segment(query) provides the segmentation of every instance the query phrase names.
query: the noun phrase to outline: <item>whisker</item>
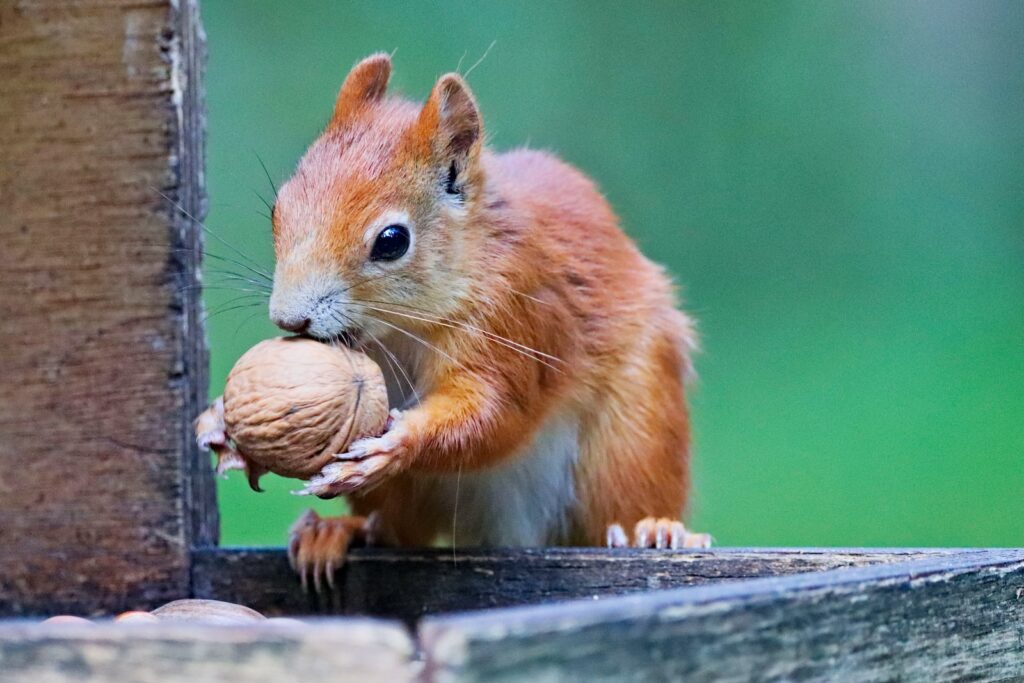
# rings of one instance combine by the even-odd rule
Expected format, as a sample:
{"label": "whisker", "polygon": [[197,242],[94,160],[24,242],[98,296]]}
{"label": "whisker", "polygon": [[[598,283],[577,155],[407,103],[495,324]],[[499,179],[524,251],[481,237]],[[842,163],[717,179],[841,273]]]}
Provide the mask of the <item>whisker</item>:
{"label": "whisker", "polygon": [[343,294],[348,292],[354,288],[362,286],[378,280],[389,278],[394,278],[398,276],[398,274],[392,273],[386,273],[364,279],[358,282],[352,284],[344,288],[339,292]]}
{"label": "whisker", "polygon": [[247,309],[260,304],[262,302],[252,302],[244,304],[240,304],[208,313],[203,318],[204,323],[208,321],[215,316],[232,311],[242,309]]}
{"label": "whisker", "polygon": [[[268,282],[272,282],[272,277],[261,270],[255,270],[245,263],[217,253],[198,249],[188,248],[177,248],[170,251],[173,252],[186,252],[192,254],[198,254],[204,259],[213,259],[248,269],[251,273],[264,279]],[[208,270],[208,266],[203,269]]]}
{"label": "whisker", "polygon": [[[397,279],[405,279],[407,276],[401,273],[386,273],[354,283],[342,290],[342,294],[352,289],[377,280],[390,278]],[[542,305],[548,306],[552,305],[551,302],[546,301],[517,289],[511,287],[507,287],[508,291],[516,295]],[[462,276],[467,276],[471,274],[466,271],[435,265],[430,268],[439,272]]]}
{"label": "whisker", "polygon": [[[380,339],[369,330],[364,328],[364,330],[384,355],[384,359],[390,370],[395,382],[400,388],[401,382],[396,371],[400,371],[416,403],[420,403],[420,396],[415,384],[412,380],[395,354],[386,347],[380,340]],[[351,320],[346,316],[337,312],[332,312],[331,315],[334,321],[343,326],[350,324]]]}
{"label": "whisker", "polygon": [[[154,187],[152,189],[180,212],[217,240],[233,251],[245,260],[258,266],[257,262],[236,247],[225,240],[209,228],[167,195]],[[267,273],[262,273],[268,277],[270,277]]]}
{"label": "whisker", "polygon": [[453,511],[451,540],[452,544],[452,555],[453,565],[457,563],[456,548],[457,514],[459,502],[459,498],[461,483],[461,479],[463,464],[460,463],[457,475]]}
{"label": "whisker", "polygon": [[[363,390],[363,384],[361,382],[357,384],[357,390],[355,403],[351,412],[352,416],[344,441],[346,443],[350,443],[352,435],[358,416]],[[351,356],[345,355],[350,366],[352,378],[356,378],[355,368],[355,364]],[[340,319],[338,313],[332,313],[332,318],[342,326],[343,328],[347,326],[346,322]],[[340,334],[331,336],[330,340],[331,346],[336,346],[340,341]],[[347,316],[341,316],[348,320]]]}
{"label": "whisker", "polygon": [[[254,188],[252,191],[260,200],[264,205],[267,209],[269,213],[273,211],[273,206],[257,191]],[[270,219],[270,214],[260,214],[265,215],[269,221]]]}
{"label": "whisker", "polygon": [[228,275],[247,279],[255,284],[268,288],[268,289],[272,287],[272,282],[264,280],[252,278],[250,275],[225,268],[206,266],[203,270],[204,274],[212,276]]}
{"label": "whisker", "polygon": [[255,294],[242,294],[242,295],[235,297],[223,302],[219,302],[214,308],[214,309],[237,302],[245,300],[254,300],[261,303],[263,298]]}
{"label": "whisker", "polygon": [[[559,358],[497,334],[454,319],[438,318],[438,321],[426,321],[431,322],[443,321],[451,324],[460,325],[467,329],[475,331],[490,337],[494,340],[508,343],[528,352],[542,356],[556,362],[565,362]],[[402,277],[398,273],[386,273],[354,283],[340,291],[344,293],[354,288],[381,279]],[[429,315],[434,315],[432,312],[403,304],[370,300],[362,300],[371,303],[404,307]],[[510,288],[512,292],[546,305],[550,304],[529,295]],[[439,270],[454,273],[462,272],[449,269],[440,268]],[[352,299],[356,304],[359,300]]]}
{"label": "whisker", "polygon": [[[246,283],[254,287],[261,292],[266,292],[268,295],[272,290],[270,286],[266,284],[240,274],[236,272],[231,272],[224,270],[212,272],[211,284],[216,285],[222,285],[226,283]],[[219,280],[212,280],[216,278]]]}
{"label": "whisker", "polygon": [[267,291],[249,289],[240,287],[226,285],[208,284],[195,284],[183,286],[175,290],[176,294],[191,290],[222,290],[257,294],[264,298],[267,294]]}
{"label": "whisker", "polygon": [[244,263],[215,253],[205,252],[203,256],[235,265],[244,268],[263,280],[269,283],[273,282],[273,277],[262,270],[250,266]]}
{"label": "whisker", "polygon": [[[368,330],[364,329],[384,355],[384,360],[391,372],[393,379],[401,390],[401,382],[396,370],[396,366],[403,376],[411,392],[417,403],[419,402],[419,394],[414,384],[407,374],[398,358],[388,349],[381,342],[378,337]],[[336,312],[332,312],[331,316],[333,320],[344,327],[352,323],[348,317]]]}
{"label": "whisker", "polygon": [[370,316],[376,321],[424,345],[425,347],[430,349],[443,356],[459,367],[468,370],[464,364],[460,362],[444,351],[436,346],[428,342],[417,335],[401,327],[388,322],[376,316]]}
{"label": "whisker", "polygon": [[[477,332],[490,337],[497,341],[502,341],[522,349],[549,359],[553,361],[564,362],[561,358],[543,352],[511,339],[502,336],[495,333],[459,320],[438,316],[427,310],[405,304],[370,300],[364,300],[370,303],[387,306],[394,306],[415,311],[421,314],[435,318],[437,321],[459,326],[465,329]],[[359,303],[359,300],[354,300],[355,303]]]}
{"label": "whisker", "polygon": [[398,311],[375,307],[366,303],[362,300],[353,300],[353,302],[371,310],[436,324],[453,329],[461,329],[481,334],[487,339],[515,351],[556,371],[561,372],[561,369],[545,361],[545,357],[561,363],[561,359],[550,355],[496,334],[459,321],[449,321],[439,318],[432,318],[416,316]]}
{"label": "whisker", "polygon": [[509,291],[517,295],[525,298],[542,305],[548,306],[552,305],[551,302],[545,301],[541,299],[521,291],[517,290],[513,288],[509,288]]}
{"label": "whisker", "polygon": [[236,338],[242,327],[248,323],[257,315],[262,311],[258,310],[251,314],[238,324],[232,336],[233,339]]}
{"label": "whisker", "polygon": [[273,192],[275,201],[277,200],[278,194],[277,188],[264,162],[258,153],[254,149],[253,152],[256,157],[261,167]]}
{"label": "whisker", "polygon": [[400,371],[408,386],[411,394],[416,403],[420,402],[419,392],[400,361],[395,354],[391,351],[380,341],[378,337],[368,330],[365,330],[384,355],[384,357],[390,369],[396,384],[400,387],[401,382],[396,370]]}
{"label": "whisker", "polygon": [[497,40],[493,40],[484,53],[466,72],[462,77],[467,79],[474,69],[476,69],[486,58],[496,44]]}

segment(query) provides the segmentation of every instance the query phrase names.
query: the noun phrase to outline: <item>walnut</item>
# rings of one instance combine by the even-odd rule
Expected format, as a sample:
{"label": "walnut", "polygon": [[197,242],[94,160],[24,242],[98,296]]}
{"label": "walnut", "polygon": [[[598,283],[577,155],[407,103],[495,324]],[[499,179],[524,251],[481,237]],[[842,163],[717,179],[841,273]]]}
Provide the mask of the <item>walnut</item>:
{"label": "walnut", "polygon": [[[242,605],[222,601],[206,599],[181,599],[167,603],[151,612],[158,620],[191,621],[200,621],[209,623],[232,624],[266,620],[265,616],[258,612]],[[123,620],[124,615],[118,618]]]}
{"label": "walnut", "polygon": [[213,448],[220,457],[217,471],[242,468],[247,470],[252,488],[259,491],[258,478],[267,471],[286,477],[308,479],[333,460],[336,454],[345,452],[352,441],[369,436],[379,436],[386,428],[388,417],[387,393],[381,369],[366,355],[342,346],[332,346],[305,338],[291,337],[266,340],[254,346],[239,359],[229,375],[222,400],[197,419],[196,430],[200,446]]}

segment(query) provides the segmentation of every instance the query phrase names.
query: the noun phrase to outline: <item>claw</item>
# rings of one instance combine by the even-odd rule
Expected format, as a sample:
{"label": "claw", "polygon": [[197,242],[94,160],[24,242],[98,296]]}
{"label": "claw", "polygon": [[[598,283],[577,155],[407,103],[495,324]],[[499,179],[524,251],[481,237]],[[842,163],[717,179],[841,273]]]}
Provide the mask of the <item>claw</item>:
{"label": "claw", "polygon": [[344,517],[322,518],[313,510],[309,510],[296,521],[291,530],[288,547],[288,556],[293,569],[298,574],[304,591],[308,591],[310,583],[318,594],[323,592],[325,581],[329,589],[335,590],[335,572],[343,564],[350,545],[354,538],[361,534],[368,521],[361,517]]}
{"label": "claw", "polygon": [[380,544],[383,536],[383,521],[381,515],[376,511],[374,511],[367,516],[363,525],[364,544],[367,546],[375,546]]}
{"label": "claw", "polygon": [[215,467],[215,473],[222,478],[227,478],[227,472],[234,470],[240,470],[245,471],[248,467],[245,459],[238,451],[230,447],[213,449],[218,460]]}
{"label": "claw", "polygon": [[325,565],[325,576],[329,588],[332,592],[336,590],[334,575],[337,568],[333,559],[328,559]]}
{"label": "claw", "polygon": [[659,520],[655,529],[655,547],[658,549],[663,549],[667,548],[669,544],[670,526],[670,522],[667,520]]}
{"label": "claw", "polygon": [[335,459],[343,461],[359,461],[367,457],[367,449],[363,446],[353,444],[347,452],[334,455]]}
{"label": "claw", "polygon": [[612,524],[607,528],[606,537],[606,545],[610,548],[624,548],[629,546],[628,539],[622,526],[618,524]]}
{"label": "claw", "polygon": [[[640,548],[675,549],[688,548],[694,549],[709,548],[712,542],[712,537],[708,534],[689,532],[681,522],[675,519],[648,517],[639,521],[634,528],[633,546]],[[609,547],[613,547],[612,542],[613,528],[619,525],[613,525],[608,528]]]}
{"label": "claw", "polygon": [[248,482],[252,490],[260,493],[264,491],[259,485],[259,480],[268,470],[251,462],[246,461],[246,471]]}

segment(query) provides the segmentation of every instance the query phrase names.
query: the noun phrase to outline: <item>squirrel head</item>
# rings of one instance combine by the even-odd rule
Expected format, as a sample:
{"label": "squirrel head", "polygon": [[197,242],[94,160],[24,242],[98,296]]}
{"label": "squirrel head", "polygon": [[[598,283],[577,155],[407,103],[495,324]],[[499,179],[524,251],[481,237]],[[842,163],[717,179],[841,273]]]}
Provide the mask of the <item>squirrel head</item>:
{"label": "squirrel head", "polygon": [[426,329],[438,318],[451,315],[459,306],[471,281],[468,267],[478,239],[471,227],[484,193],[482,120],[475,100],[463,77],[451,72],[438,79],[425,105],[386,95],[392,62],[387,54],[375,54],[356,64],[343,83],[326,130],[309,148],[292,176],[279,190],[272,217],[276,263],[270,317],[281,328],[320,338],[363,342],[402,334],[395,327],[407,330]]}

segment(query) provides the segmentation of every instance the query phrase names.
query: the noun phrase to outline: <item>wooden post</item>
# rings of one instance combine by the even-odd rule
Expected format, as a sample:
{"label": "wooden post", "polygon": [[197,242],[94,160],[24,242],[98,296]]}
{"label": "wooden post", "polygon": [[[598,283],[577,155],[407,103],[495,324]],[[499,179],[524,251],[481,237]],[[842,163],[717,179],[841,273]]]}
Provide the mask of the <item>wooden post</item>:
{"label": "wooden post", "polygon": [[190,594],[190,549],[216,542],[217,522],[208,459],[193,446],[189,423],[206,399],[206,356],[197,288],[201,230],[170,203],[199,218],[203,215],[201,74],[202,36],[194,0],[117,0],[93,1],[17,0],[0,3],[0,280],[0,343],[4,356],[0,394],[0,613],[96,612],[146,606]]}

